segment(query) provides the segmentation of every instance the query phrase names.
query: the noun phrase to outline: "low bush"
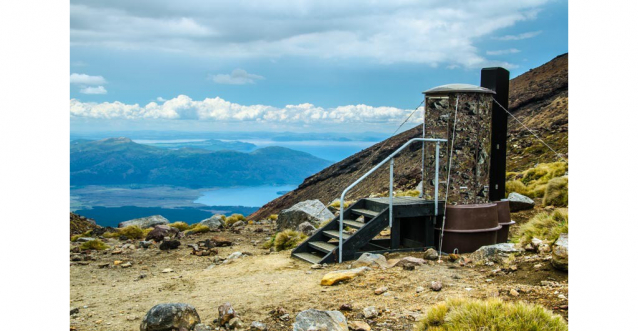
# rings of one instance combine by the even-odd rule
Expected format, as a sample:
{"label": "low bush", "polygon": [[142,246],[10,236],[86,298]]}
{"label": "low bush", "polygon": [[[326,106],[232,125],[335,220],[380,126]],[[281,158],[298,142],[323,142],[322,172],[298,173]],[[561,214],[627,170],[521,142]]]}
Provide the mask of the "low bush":
{"label": "low bush", "polygon": [[292,230],[285,230],[278,233],[272,237],[270,241],[265,243],[264,246],[266,248],[274,247],[276,251],[279,251],[291,249],[297,247],[301,242],[307,238],[305,234]]}
{"label": "low bush", "polygon": [[522,225],[519,230],[519,234],[515,236],[514,241],[517,241],[524,245],[531,242],[532,238],[537,238],[551,241],[555,241],[561,233],[568,233],[568,211],[565,209],[557,209],[550,214],[543,212],[536,215],[526,223]]}
{"label": "low bush", "polygon": [[169,224],[169,226],[177,229],[182,232],[189,229],[190,227],[187,223],[179,221],[177,222],[176,222]]}
{"label": "low bush", "polygon": [[568,168],[566,162],[556,162],[552,163],[543,163],[522,172],[508,172],[506,175],[507,180],[506,185],[506,193],[516,192],[532,198],[541,198],[545,196],[547,183],[554,178],[564,176],[567,172]]}
{"label": "low bush", "polygon": [[271,214],[267,219],[271,221],[276,221],[278,219],[278,215],[276,214]]}
{"label": "low bush", "polygon": [[140,227],[133,225],[118,229],[119,235],[125,235],[127,238],[132,239],[141,239],[145,237],[144,234],[144,229],[143,231]]}
{"label": "low bush", "polygon": [[564,207],[568,205],[568,176],[561,176],[563,177],[552,178],[547,184],[545,190],[543,201],[544,206],[552,205],[553,206]]}
{"label": "low bush", "polygon": [[[329,206],[334,208],[339,209],[341,204],[340,205],[340,200],[334,200]],[[344,209],[349,207],[353,202],[354,201],[350,201],[346,200],[344,203]]]}
{"label": "low bush", "polygon": [[455,298],[437,304],[430,308],[423,319],[417,325],[415,330],[420,331],[431,330],[461,331],[472,330],[518,330],[559,331],[568,330],[568,326],[562,317],[551,312],[539,305],[525,303],[520,301],[516,302],[504,302],[499,299],[480,300]]}
{"label": "low bush", "polygon": [[241,214],[234,214],[229,217],[226,217],[225,220],[226,226],[230,226],[235,223],[241,221],[246,221],[246,218]]}
{"label": "low bush", "polygon": [[95,250],[103,250],[109,247],[100,240],[96,239],[94,240],[87,241],[83,243],[78,247],[82,250],[90,250],[88,249]]}
{"label": "low bush", "polygon": [[197,224],[193,226],[188,230],[186,231],[185,232],[186,235],[193,234],[202,233],[206,233],[210,231],[210,229],[208,226],[201,224]]}

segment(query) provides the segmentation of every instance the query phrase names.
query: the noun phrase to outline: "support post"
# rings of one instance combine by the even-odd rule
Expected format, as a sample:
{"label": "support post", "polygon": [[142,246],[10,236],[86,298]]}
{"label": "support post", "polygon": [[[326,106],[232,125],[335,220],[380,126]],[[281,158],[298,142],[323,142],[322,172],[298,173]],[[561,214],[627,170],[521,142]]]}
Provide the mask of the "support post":
{"label": "support post", "polygon": [[[489,199],[492,201],[498,201],[505,198],[506,164],[507,124],[507,113],[494,102],[492,102],[491,141],[489,181]],[[497,93],[494,97],[503,107],[508,108],[509,88],[509,71],[500,67],[495,67],[491,68],[483,68],[481,71],[481,86],[492,90]]]}
{"label": "support post", "polygon": [[[421,184],[421,190],[419,194],[419,198],[423,198],[424,197],[425,185],[424,181],[425,177],[425,165],[424,167],[425,159],[425,141],[423,141],[422,144],[422,160],[421,173],[422,177]],[[427,105],[427,97],[425,97],[424,104],[423,124],[422,127],[422,138],[425,138],[425,120]]]}
{"label": "support post", "polygon": [[436,141],[435,155],[436,153],[435,162],[435,167],[434,188],[434,212],[435,218],[434,218],[436,221],[436,216],[438,216],[438,205],[439,183],[439,163],[440,147],[440,143]]}
{"label": "support post", "polygon": [[390,161],[390,174],[389,195],[389,225],[391,230],[392,230],[393,222],[393,183],[394,163],[394,159],[393,157]]}

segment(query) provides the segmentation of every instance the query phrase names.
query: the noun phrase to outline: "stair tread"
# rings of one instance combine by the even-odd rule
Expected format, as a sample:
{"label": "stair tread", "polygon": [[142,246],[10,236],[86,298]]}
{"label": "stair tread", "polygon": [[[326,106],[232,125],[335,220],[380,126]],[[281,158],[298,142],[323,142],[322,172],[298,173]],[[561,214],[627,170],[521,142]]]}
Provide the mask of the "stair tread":
{"label": "stair tread", "polygon": [[345,225],[359,229],[365,225],[365,223],[353,220],[345,220],[344,218],[344,225]]}
{"label": "stair tread", "polygon": [[309,245],[312,247],[327,253],[332,252],[338,246],[322,241],[312,241],[314,242],[309,242]]}
{"label": "stair tread", "polygon": [[311,263],[315,264],[319,263],[322,259],[322,257],[314,255],[310,253],[302,252],[298,252],[300,253],[293,253],[293,255],[301,259]]}
{"label": "stair tread", "polygon": [[[327,230],[322,232],[324,233],[324,234],[330,237],[337,239],[339,238],[339,231],[337,230]],[[352,235],[346,234],[348,233],[343,233],[343,239],[347,239]]]}
{"label": "stair tread", "polygon": [[351,211],[356,214],[367,216],[370,216],[375,217],[380,213],[371,210],[365,209],[352,209]]}

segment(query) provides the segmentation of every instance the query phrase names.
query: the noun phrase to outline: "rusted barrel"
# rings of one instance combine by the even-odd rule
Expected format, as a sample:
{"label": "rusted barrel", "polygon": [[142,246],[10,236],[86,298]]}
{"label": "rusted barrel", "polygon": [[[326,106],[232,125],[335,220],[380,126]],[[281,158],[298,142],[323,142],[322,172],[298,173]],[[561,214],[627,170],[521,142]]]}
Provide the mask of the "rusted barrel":
{"label": "rusted barrel", "polygon": [[[446,221],[442,248],[442,252],[451,253],[457,248],[459,253],[463,253],[472,252],[483,246],[496,244],[498,231],[503,228],[499,225],[497,204],[493,203],[487,204],[451,205],[446,207]],[[436,237],[440,236],[440,227],[436,229]],[[437,237],[437,243],[439,242]]]}
{"label": "rusted barrel", "polygon": [[509,204],[509,200],[504,199],[500,201],[496,201],[498,212],[498,221],[502,228],[498,231],[497,238],[497,243],[504,243],[508,241],[509,229],[511,225],[515,224],[515,222],[511,220]]}

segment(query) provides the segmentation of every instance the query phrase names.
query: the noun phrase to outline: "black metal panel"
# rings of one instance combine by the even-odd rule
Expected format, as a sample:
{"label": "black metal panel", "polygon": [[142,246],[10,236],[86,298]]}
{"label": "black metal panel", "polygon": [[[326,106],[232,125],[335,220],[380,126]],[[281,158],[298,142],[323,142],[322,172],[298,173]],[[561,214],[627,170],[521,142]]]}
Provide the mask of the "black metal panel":
{"label": "black metal panel", "polygon": [[[490,168],[489,179],[490,184],[489,193],[489,199],[493,201],[497,201],[505,198],[506,162],[507,126],[507,113],[493,101],[492,113],[491,146]],[[508,108],[509,88],[509,71],[500,67],[486,68],[481,70],[481,87],[488,88],[496,92],[495,98],[503,107]]]}

